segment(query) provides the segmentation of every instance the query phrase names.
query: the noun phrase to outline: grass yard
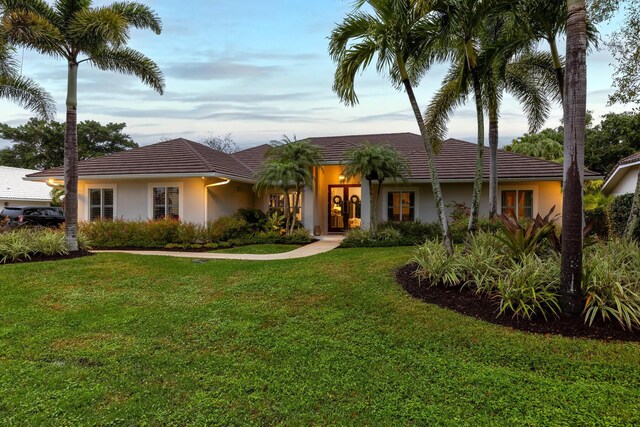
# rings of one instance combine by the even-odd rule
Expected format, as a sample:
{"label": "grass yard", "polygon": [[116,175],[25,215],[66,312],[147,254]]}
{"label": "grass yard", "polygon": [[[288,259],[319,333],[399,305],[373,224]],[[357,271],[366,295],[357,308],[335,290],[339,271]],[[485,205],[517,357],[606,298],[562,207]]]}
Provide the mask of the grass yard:
{"label": "grass yard", "polygon": [[640,344],[602,342],[526,334],[483,322],[409,298],[394,281],[391,270],[407,261],[410,248],[336,250],[313,258],[266,262],[228,261],[194,262],[188,259],[110,254],[65,261],[0,266],[0,425],[121,424],[254,424],[497,425],[640,425]]}
{"label": "grass yard", "polygon": [[255,245],[250,245],[216,250],[210,252],[217,253],[224,253],[247,254],[277,254],[282,253],[289,252],[300,247],[300,245],[292,244],[257,244]]}

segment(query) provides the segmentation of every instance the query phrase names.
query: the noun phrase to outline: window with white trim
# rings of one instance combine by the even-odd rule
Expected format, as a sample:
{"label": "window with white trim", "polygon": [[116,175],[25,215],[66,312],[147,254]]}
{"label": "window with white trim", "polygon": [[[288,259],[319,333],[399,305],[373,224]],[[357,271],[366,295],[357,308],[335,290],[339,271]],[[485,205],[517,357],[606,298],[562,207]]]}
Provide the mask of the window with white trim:
{"label": "window with white trim", "polygon": [[157,220],[164,219],[180,219],[179,214],[179,194],[180,190],[179,187],[166,187],[153,187],[153,219]]}
{"label": "window with white trim", "polygon": [[99,189],[89,189],[89,220],[91,221],[103,219],[113,219],[114,215],[114,188],[101,188]]}
{"label": "window with white trim", "polygon": [[407,222],[415,220],[415,191],[397,191],[397,192],[388,192],[388,221],[398,221]]}
{"label": "window with white trim", "polygon": [[503,190],[501,194],[501,210],[502,214],[520,219],[533,217],[533,190]]}

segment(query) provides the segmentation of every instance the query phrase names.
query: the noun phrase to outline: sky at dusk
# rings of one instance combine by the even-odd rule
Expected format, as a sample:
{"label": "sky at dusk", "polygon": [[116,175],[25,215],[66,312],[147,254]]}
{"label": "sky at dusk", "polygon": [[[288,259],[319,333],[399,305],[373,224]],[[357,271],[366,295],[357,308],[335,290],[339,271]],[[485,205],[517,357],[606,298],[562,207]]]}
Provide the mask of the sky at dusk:
{"label": "sky at dusk", "polygon": [[[267,1],[243,0],[146,0],[163,19],[164,31],[158,36],[149,31],[133,31],[130,46],[140,50],[157,62],[165,74],[167,87],[164,95],[160,96],[134,78],[92,69],[88,65],[81,66],[79,76],[79,120],[128,123],[126,130],[139,144],[144,145],[175,137],[198,140],[208,135],[230,135],[243,147],[261,144],[286,135],[299,137],[400,132],[418,132],[405,94],[394,89],[388,81],[373,70],[366,72],[355,81],[360,104],[354,107],[343,106],[332,91],[334,66],[327,52],[328,37],[333,27],[351,10],[352,0],[277,0]],[[588,109],[593,111],[597,122],[603,114],[630,110],[633,106],[607,106],[607,96],[611,91],[612,60],[606,50],[591,52],[588,61]],[[18,57],[24,56],[23,74],[36,80],[52,93],[58,104],[58,120],[63,121],[66,86],[66,66],[62,61],[50,59],[33,52],[19,50]],[[507,142],[527,131],[527,123],[518,104],[507,96],[502,107],[501,142]],[[475,141],[475,114],[472,103],[457,110],[451,121],[449,136]],[[425,108],[446,72],[446,65],[434,67],[425,77],[416,92],[419,103]],[[4,100],[0,104],[1,121],[14,125],[25,123],[31,114]],[[560,123],[561,109],[556,105],[547,124],[554,127]],[[94,1],[95,5],[107,4],[107,1]],[[602,31],[605,38],[612,25]]]}

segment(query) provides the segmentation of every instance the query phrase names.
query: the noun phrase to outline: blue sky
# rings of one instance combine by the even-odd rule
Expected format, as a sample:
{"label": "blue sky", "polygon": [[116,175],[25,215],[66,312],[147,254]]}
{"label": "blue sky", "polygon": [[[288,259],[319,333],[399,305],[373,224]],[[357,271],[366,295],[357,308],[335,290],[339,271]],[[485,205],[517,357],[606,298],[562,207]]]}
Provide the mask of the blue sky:
{"label": "blue sky", "polygon": [[[91,119],[103,122],[127,122],[126,130],[139,144],[144,145],[179,136],[196,140],[211,134],[220,135],[229,133],[243,147],[260,144],[281,138],[283,134],[298,137],[397,132],[418,132],[405,94],[394,90],[386,79],[372,70],[365,73],[356,81],[360,104],[354,107],[343,106],[331,90],[334,66],[327,53],[327,38],[335,23],[340,21],[351,8],[351,0],[275,0],[269,1],[243,0],[146,0],[162,17],[164,29],[161,35],[137,31],[132,33],[131,46],[142,51],[156,61],[165,73],[167,86],[166,95],[160,96],[134,78],[94,70],[86,65],[80,69],[79,120]],[[597,121],[604,113],[630,110],[632,106],[607,106],[607,96],[611,89],[611,58],[606,50],[593,52],[589,57],[588,84],[588,109],[593,110]],[[65,63],[25,51],[22,73],[37,80],[53,94],[58,104],[58,120],[64,120],[64,102],[66,82]],[[502,109],[501,136],[504,143],[527,131],[527,123],[517,103],[507,96]],[[450,124],[450,136],[475,141],[475,112],[469,103],[455,113]],[[439,85],[446,69],[444,65],[433,68],[415,92],[422,107],[426,106]],[[26,122],[31,114],[3,100],[0,109],[4,122],[14,125]],[[549,126],[558,126],[562,109],[555,107],[548,122]],[[97,5],[110,3],[106,1],[93,1]]]}

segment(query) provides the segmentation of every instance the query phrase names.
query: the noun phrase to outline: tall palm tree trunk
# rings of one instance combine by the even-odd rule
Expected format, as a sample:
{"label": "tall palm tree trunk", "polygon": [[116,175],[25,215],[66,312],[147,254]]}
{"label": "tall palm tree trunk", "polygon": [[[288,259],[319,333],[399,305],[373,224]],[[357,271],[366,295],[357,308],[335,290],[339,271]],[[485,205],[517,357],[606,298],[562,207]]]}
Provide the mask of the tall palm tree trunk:
{"label": "tall palm tree trunk", "polygon": [[65,210],[65,236],[67,248],[70,252],[74,252],[78,250],[78,154],[77,131],[77,85],[78,63],[69,63],[68,74],[68,87],[66,103],[66,121],[64,151],[64,162],[65,196],[64,204]]}
{"label": "tall palm tree trunk", "polygon": [[557,83],[563,105],[564,104],[565,92],[564,94],[565,76],[565,72],[559,54],[555,37],[548,37],[548,42],[553,60],[554,68],[556,75]]}
{"label": "tall palm tree trunk", "polygon": [[370,210],[370,222],[369,229],[372,235],[376,236],[375,235],[377,231],[377,201],[375,197],[375,193],[373,187],[373,180],[368,179],[369,188]]}
{"label": "tall palm tree trunk", "polygon": [[489,138],[490,160],[489,196],[489,218],[494,219],[497,213],[498,185],[497,156],[499,137],[499,119],[497,111],[494,107],[489,108]]}
{"label": "tall palm tree trunk", "polygon": [[587,44],[585,0],[568,0],[567,43],[566,53],[567,59],[564,112],[565,119],[564,154],[564,180],[562,224],[563,228],[561,270],[561,294],[560,301],[563,312],[569,315],[577,315],[581,312],[582,298],[581,294],[583,234],[583,197],[584,151],[586,120],[586,71],[586,50]]}
{"label": "tall palm tree trunk", "polygon": [[625,238],[629,239],[633,239],[637,235],[640,228],[640,169],[639,167],[636,186],[631,210],[629,218],[627,224],[625,232]]}
{"label": "tall palm tree trunk", "polygon": [[285,226],[285,230],[286,234],[289,234],[291,215],[291,211],[289,197],[289,192],[286,190],[284,190],[284,204]]}
{"label": "tall palm tree trunk", "polygon": [[480,82],[477,69],[473,67],[472,72],[476,107],[477,125],[477,144],[476,163],[474,177],[474,182],[470,216],[469,220],[468,229],[469,234],[474,234],[477,229],[483,180],[483,162],[484,140],[484,113],[482,101],[482,94]]}
{"label": "tall palm tree trunk", "polygon": [[431,183],[439,222],[442,229],[444,245],[449,255],[453,254],[453,247],[441,188],[435,164],[434,157],[435,156],[431,142],[411,84],[403,63],[399,64],[402,74],[402,81],[413,110],[415,118],[418,124],[426,154],[430,173]]}
{"label": "tall palm tree trunk", "polygon": [[297,215],[299,210],[300,198],[301,191],[299,187],[296,189],[296,193],[294,197],[294,205],[293,209],[291,225],[289,234],[293,234],[295,227],[297,219]]}

